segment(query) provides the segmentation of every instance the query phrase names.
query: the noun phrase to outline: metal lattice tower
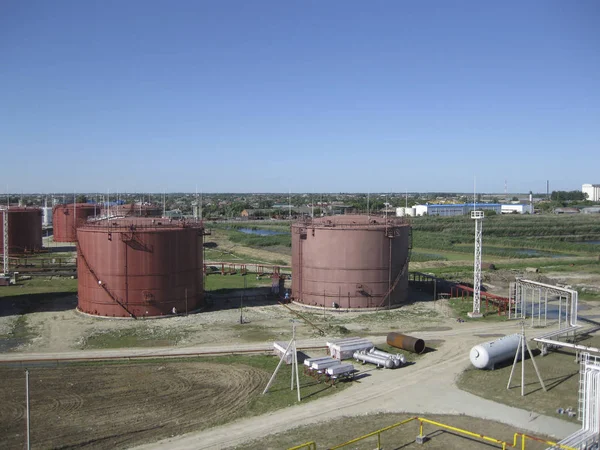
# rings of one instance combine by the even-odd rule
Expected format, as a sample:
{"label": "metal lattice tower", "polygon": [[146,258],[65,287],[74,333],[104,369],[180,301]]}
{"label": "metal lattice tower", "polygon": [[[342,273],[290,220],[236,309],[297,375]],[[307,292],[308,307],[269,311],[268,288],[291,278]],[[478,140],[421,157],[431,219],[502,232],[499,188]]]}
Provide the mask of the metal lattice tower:
{"label": "metal lattice tower", "polygon": [[480,310],[481,302],[481,283],[482,269],[481,265],[482,259],[482,233],[484,213],[483,211],[471,211],[471,218],[475,220],[474,272],[473,293],[473,311],[467,315],[473,318],[483,317]]}
{"label": "metal lattice tower", "polygon": [[2,208],[3,230],[2,229],[3,234],[3,273],[6,274],[9,272],[8,264],[9,248],[8,224],[8,213],[7,209]]}

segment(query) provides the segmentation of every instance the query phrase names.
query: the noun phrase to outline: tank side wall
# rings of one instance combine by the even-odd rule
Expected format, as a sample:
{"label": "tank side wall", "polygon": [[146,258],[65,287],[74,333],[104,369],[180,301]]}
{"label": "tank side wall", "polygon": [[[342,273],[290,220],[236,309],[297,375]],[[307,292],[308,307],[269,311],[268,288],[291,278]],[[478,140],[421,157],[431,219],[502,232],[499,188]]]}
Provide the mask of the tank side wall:
{"label": "tank side wall", "polygon": [[[202,237],[200,231],[193,228],[152,232],[142,232],[128,233],[119,231],[110,233],[79,228],[78,232],[79,238],[78,248],[79,256],[83,252],[85,259],[94,272],[95,276],[89,271],[81,257],[78,258],[79,282],[79,307],[82,311],[103,316],[128,316],[128,311],[137,317],[171,314],[174,308],[177,313],[196,310],[204,304],[202,258]],[[110,295],[99,285],[98,280],[102,281]],[[114,300],[111,295],[126,307],[127,311]]]}
{"label": "tank side wall", "polygon": [[[383,298],[404,266],[408,252],[408,227],[398,227],[399,234],[392,239],[386,237],[384,229],[374,229],[360,228],[352,229],[334,228],[314,228],[307,227],[306,239],[300,239],[300,234],[292,232],[292,264],[293,268],[292,291],[295,300],[308,305],[332,307],[334,303],[343,308],[368,308],[398,304],[406,300],[408,285],[408,270],[401,278],[389,299],[382,305]],[[390,269],[390,249],[391,251],[391,272]]]}
{"label": "tank side wall", "polygon": [[[8,210],[7,215],[9,234],[8,244],[10,253],[16,254],[30,252],[36,252],[42,250],[42,224],[41,219],[42,213],[41,209],[32,208],[25,210]],[[4,244],[3,237],[3,222],[2,215],[0,212],[0,253],[2,253]]]}
{"label": "tank side wall", "polygon": [[76,231],[76,227],[83,225],[89,217],[93,217],[96,214],[100,214],[100,208],[97,206],[87,204],[77,205],[74,209],[72,204],[67,205],[58,205],[54,207],[52,215],[53,227],[53,240],[56,242],[76,242],[77,236]]}

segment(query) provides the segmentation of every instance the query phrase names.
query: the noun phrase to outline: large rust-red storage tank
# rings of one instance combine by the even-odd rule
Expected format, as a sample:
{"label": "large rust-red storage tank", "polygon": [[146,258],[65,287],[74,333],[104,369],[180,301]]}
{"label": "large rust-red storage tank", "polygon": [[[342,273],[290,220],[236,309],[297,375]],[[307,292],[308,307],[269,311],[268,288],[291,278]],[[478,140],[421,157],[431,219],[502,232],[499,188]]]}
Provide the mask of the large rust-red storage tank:
{"label": "large rust-red storage tank", "polygon": [[203,287],[203,230],[201,224],[155,219],[130,218],[90,222],[77,228],[78,309],[88,314],[112,317],[147,317],[194,311],[204,304]]}
{"label": "large rust-red storage tank", "polygon": [[[8,227],[8,238],[9,254],[18,254],[38,251],[42,249],[42,212],[40,208],[30,207],[10,207],[5,209],[7,217]],[[0,254],[3,253],[4,239],[3,226],[4,228],[3,211],[0,211]]]}
{"label": "large rust-red storage tank", "polygon": [[55,205],[53,209],[53,242],[76,242],[76,228],[87,222],[88,217],[97,215],[100,216],[100,208],[97,204],[81,203],[75,204],[65,204]]}
{"label": "large rust-red storage tank", "polygon": [[390,308],[397,307],[406,300],[408,288],[408,273],[409,251],[411,243],[411,227],[404,219],[356,215],[342,215],[292,223],[292,300],[302,305],[331,308],[358,309]]}

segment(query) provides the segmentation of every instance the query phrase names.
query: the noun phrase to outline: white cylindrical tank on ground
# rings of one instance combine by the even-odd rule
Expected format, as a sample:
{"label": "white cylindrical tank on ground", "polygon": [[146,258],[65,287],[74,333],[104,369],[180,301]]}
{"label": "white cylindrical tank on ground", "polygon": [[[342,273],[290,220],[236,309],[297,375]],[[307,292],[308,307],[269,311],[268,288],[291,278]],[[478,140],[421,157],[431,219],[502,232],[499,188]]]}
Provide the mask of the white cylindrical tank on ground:
{"label": "white cylindrical tank on ground", "polygon": [[375,348],[369,349],[369,353],[378,356],[393,360],[396,368],[403,366],[406,362],[405,356],[401,354],[395,354],[395,355],[387,352],[381,351]]}
{"label": "white cylindrical tank on ground", "polygon": [[513,359],[520,343],[521,335],[519,334],[511,334],[496,340],[476,345],[470,350],[470,358],[471,362],[476,368],[483,369],[491,369],[493,370],[496,365],[507,360]]}
{"label": "white cylindrical tank on ground", "polygon": [[374,364],[379,367],[383,367],[385,368],[392,369],[396,367],[394,360],[390,358],[386,358],[379,356],[370,354],[363,351],[356,351],[353,356],[355,360],[365,363],[369,363]]}

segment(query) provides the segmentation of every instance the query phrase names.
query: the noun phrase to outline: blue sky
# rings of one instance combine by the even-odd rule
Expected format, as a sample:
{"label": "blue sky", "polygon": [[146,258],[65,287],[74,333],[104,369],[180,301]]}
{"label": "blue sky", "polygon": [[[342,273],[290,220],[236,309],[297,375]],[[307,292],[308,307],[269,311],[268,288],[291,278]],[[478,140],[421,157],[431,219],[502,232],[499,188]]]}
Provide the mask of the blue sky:
{"label": "blue sky", "polygon": [[596,1],[326,1],[60,1],[3,1],[0,6],[0,165],[0,190],[13,192],[172,191],[242,192],[472,191],[474,175],[480,192],[503,192],[506,178],[509,192],[545,192],[547,178],[552,189],[580,189],[582,183],[600,183],[600,3]]}

